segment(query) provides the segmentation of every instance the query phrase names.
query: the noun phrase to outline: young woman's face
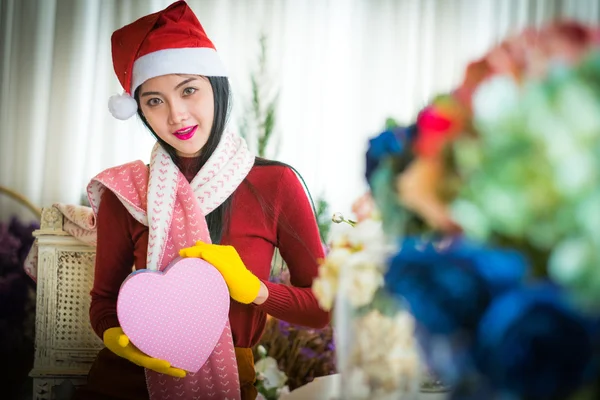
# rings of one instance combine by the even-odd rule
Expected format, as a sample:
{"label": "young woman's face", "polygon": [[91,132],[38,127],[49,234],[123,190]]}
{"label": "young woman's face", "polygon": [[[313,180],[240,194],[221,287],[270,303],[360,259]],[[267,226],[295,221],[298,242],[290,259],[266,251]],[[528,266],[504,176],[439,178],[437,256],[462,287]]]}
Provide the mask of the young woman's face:
{"label": "young woman's face", "polygon": [[174,148],[178,156],[189,157],[198,156],[209,137],[214,117],[214,101],[212,87],[208,79],[202,76],[170,74],[149,79],[141,85],[139,99],[141,110],[152,129],[159,137]]}

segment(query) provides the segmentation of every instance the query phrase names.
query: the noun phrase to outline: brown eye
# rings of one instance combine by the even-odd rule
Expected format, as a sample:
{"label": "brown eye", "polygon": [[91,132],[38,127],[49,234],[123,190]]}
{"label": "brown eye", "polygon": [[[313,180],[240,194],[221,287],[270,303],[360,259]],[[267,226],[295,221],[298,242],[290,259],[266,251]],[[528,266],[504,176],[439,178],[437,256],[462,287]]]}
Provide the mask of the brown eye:
{"label": "brown eye", "polygon": [[156,106],[163,102],[160,99],[156,98],[152,98],[148,100],[146,104],[149,106]]}
{"label": "brown eye", "polygon": [[197,90],[197,89],[192,87],[188,87],[183,90],[183,94],[184,96],[188,96],[196,92]]}

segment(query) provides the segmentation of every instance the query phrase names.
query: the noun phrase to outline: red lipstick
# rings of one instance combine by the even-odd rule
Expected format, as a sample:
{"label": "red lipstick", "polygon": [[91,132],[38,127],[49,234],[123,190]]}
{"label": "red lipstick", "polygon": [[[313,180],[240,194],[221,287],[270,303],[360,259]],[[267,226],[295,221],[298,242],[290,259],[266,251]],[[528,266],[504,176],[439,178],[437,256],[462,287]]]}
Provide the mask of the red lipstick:
{"label": "red lipstick", "polygon": [[191,139],[194,135],[198,127],[197,125],[194,126],[186,127],[176,131],[173,133],[178,139],[183,140],[187,140]]}

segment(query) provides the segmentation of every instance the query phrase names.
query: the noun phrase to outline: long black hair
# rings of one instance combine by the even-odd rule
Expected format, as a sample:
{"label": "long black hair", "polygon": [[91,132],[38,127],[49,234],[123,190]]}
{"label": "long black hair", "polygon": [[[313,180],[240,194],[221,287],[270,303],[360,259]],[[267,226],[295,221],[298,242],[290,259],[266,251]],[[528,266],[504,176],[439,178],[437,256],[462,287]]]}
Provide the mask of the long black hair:
{"label": "long black hair", "polygon": [[[206,162],[214,152],[222,137],[231,109],[231,93],[228,77],[207,77],[212,87],[214,100],[214,114],[213,123],[209,137],[201,152],[194,169],[197,172]],[[229,196],[225,201],[206,216],[206,220],[212,243],[219,244],[228,226],[230,221],[232,196]],[[159,137],[152,129],[141,110],[139,95],[140,86],[135,92],[134,97],[138,105],[138,114],[144,124],[169,155],[177,166],[181,169],[180,160],[175,149]],[[274,216],[273,206],[266,203],[260,194],[248,180],[244,179],[242,183],[247,185],[250,190],[258,199],[264,213]],[[307,188],[300,174],[292,167],[282,162],[256,157],[254,166],[269,166],[276,165],[291,168],[300,178],[305,188]],[[307,190],[308,195],[313,206],[312,198]]]}
{"label": "long black hair", "polygon": [[[229,80],[225,77],[207,77],[212,87],[214,100],[214,118],[210,133],[206,143],[201,150],[200,155],[197,161],[197,165],[193,166],[196,171],[202,167],[214,152],[221,139],[228,119],[230,108],[230,89]],[[213,243],[220,243],[222,236],[224,227],[228,221],[228,217],[230,213],[231,195],[219,206],[210,213],[206,215],[206,219],[211,239]],[[144,124],[160,144],[170,156],[174,163],[181,169],[180,159],[174,148],[163,140],[155,133],[142,113],[139,98],[139,94],[140,86],[135,92],[134,96],[138,106],[138,114]]]}

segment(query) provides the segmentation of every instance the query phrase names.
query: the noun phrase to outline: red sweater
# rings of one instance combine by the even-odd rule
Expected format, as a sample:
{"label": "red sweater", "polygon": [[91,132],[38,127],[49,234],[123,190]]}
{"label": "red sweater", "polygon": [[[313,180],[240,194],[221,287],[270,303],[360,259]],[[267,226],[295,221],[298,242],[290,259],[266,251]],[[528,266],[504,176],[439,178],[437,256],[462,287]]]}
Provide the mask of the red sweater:
{"label": "red sweater", "polygon": [[[316,328],[324,327],[330,320],[330,314],[321,309],[311,289],[312,282],[318,271],[318,260],[324,256],[317,226],[313,212],[303,188],[295,174],[289,168],[281,166],[254,166],[232,196],[230,229],[224,233],[221,243],[234,246],[248,269],[264,282],[269,291],[269,298],[261,305],[245,305],[232,300],[229,315],[235,347],[253,347],[259,340],[265,327],[267,314],[290,323]],[[116,300],[121,283],[132,271],[132,265],[137,269],[145,269],[148,241],[148,228],[134,219],[114,194],[108,190],[103,194],[97,218],[98,232],[94,283],[91,293],[90,319],[93,329],[101,338],[106,329],[119,325],[116,312]],[[289,269],[292,286],[268,282],[271,264],[275,246],[279,250]],[[183,171],[189,181],[195,175],[195,171]]]}

